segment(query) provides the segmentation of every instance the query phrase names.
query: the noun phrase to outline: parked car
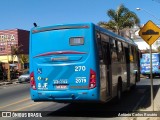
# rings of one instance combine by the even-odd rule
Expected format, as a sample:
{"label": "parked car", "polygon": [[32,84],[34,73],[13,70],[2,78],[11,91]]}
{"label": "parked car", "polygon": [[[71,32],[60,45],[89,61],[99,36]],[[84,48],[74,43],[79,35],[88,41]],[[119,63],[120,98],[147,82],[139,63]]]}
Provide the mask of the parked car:
{"label": "parked car", "polygon": [[22,75],[19,76],[18,80],[20,83],[23,82],[29,82],[30,80],[29,70],[25,71]]}

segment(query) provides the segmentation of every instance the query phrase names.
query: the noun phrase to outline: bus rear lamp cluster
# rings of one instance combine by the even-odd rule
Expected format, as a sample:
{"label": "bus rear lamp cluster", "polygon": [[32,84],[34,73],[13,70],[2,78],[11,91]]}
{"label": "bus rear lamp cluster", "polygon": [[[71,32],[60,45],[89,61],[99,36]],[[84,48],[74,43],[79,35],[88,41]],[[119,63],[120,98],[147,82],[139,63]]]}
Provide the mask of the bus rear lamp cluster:
{"label": "bus rear lamp cluster", "polygon": [[32,89],[36,90],[36,85],[34,77],[34,73],[33,71],[30,75],[30,84]]}
{"label": "bus rear lamp cluster", "polygon": [[89,85],[89,89],[92,89],[96,87],[96,72],[91,69],[90,72],[90,76]]}

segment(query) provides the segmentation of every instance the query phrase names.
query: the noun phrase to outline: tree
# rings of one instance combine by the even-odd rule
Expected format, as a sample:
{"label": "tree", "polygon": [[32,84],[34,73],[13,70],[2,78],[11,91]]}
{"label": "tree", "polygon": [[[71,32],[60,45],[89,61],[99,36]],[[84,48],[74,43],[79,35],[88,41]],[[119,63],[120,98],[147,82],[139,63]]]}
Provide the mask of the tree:
{"label": "tree", "polygon": [[29,63],[29,59],[28,55],[21,54],[20,59],[20,61],[22,65],[22,69],[24,69],[24,65],[25,63]]}
{"label": "tree", "polygon": [[135,13],[131,11],[123,5],[120,5],[117,9],[117,10],[110,9],[107,11],[107,15],[111,18],[110,19],[108,22],[104,22],[102,21],[98,23],[101,27],[103,27],[107,29],[109,29],[117,33],[118,34],[120,34],[120,30],[121,30],[128,27],[130,28],[134,26],[134,25],[138,25],[139,26],[140,21],[138,17]]}
{"label": "tree", "polygon": [[30,62],[29,61],[29,59],[27,55],[21,54],[21,58],[20,56],[21,59],[20,60],[22,64]]}
{"label": "tree", "polygon": [[18,64],[19,62],[20,54],[23,52],[22,47],[24,45],[21,45],[17,46],[11,46],[11,54],[13,63],[14,63],[14,59],[17,55],[18,60]]}

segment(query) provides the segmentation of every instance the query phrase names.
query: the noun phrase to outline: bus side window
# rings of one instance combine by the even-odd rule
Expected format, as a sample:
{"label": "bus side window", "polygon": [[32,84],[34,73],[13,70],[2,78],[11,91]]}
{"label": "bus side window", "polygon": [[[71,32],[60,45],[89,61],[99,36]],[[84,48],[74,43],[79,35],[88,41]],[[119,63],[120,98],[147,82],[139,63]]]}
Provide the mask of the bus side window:
{"label": "bus side window", "polygon": [[131,45],[129,50],[131,51],[129,51],[130,55],[130,62],[134,62],[135,58],[134,53],[134,49]]}
{"label": "bus side window", "polygon": [[117,62],[118,60],[117,51],[118,53],[117,49],[117,45],[116,40],[112,39],[111,40],[111,54],[112,60],[113,62]]}
{"label": "bus side window", "polygon": [[98,32],[96,38],[97,36],[97,45],[98,53],[100,61],[103,59],[102,54],[101,39],[101,37],[99,33]]}
{"label": "bus side window", "polygon": [[122,42],[118,41],[118,61],[124,62],[122,61],[124,61],[124,57],[123,46]]}
{"label": "bus side window", "polygon": [[136,62],[138,60],[137,55],[138,53],[135,47],[134,50],[134,54],[133,52],[134,56],[134,61]]}

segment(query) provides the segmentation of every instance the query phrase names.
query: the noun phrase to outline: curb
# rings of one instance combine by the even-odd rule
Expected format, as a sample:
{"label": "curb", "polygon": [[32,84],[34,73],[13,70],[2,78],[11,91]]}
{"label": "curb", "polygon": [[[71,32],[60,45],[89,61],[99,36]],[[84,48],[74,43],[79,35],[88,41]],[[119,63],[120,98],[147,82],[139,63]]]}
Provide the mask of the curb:
{"label": "curb", "polygon": [[4,85],[12,84],[12,82],[4,82]]}
{"label": "curb", "polygon": [[4,83],[0,83],[0,86],[4,85],[2,84]]}
{"label": "curb", "polygon": [[12,84],[12,82],[2,82],[1,84],[0,82],[0,86],[5,85]]}
{"label": "curb", "polygon": [[0,86],[12,84],[16,84],[19,83],[17,79],[13,80],[10,81],[12,82],[6,82],[4,81],[5,82],[0,82]]}

